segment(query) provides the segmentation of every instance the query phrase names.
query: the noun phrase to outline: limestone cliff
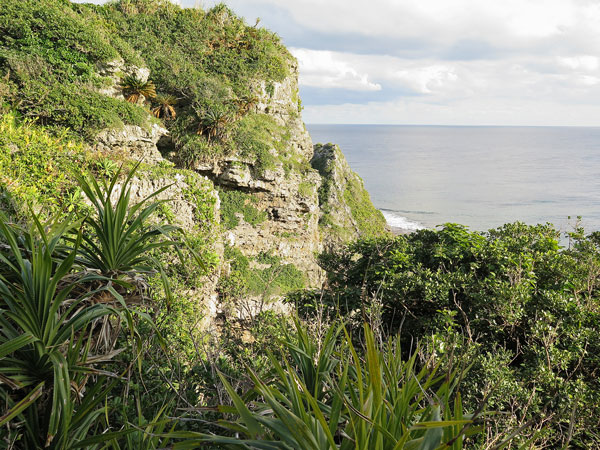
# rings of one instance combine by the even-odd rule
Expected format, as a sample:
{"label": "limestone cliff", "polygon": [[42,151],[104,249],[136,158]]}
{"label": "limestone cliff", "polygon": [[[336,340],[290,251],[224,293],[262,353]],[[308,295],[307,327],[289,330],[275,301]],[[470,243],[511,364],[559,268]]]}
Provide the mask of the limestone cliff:
{"label": "limestone cliff", "polygon": [[[287,77],[280,82],[262,80],[252,87],[258,99],[252,112],[272,118],[285,133],[278,146],[269,149],[273,161],[266,169],[260,161],[237,150],[225,156],[196,161],[192,169],[211,184],[212,188],[204,183],[204,190],[217,198],[213,219],[223,218],[219,233],[212,232],[212,241],[222,264],[212,277],[205,278],[206,286],[198,292],[194,289],[186,291],[206,306],[206,320],[212,320],[221,309],[217,295],[219,277],[226,277],[238,268],[237,258],[247,259],[247,277],[264,278],[266,282],[255,284],[245,296],[263,302],[278,298],[292,288],[321,286],[323,274],[317,263],[317,255],[323,251],[361,237],[375,236],[384,232],[385,221],[381,213],[374,208],[359,176],[352,171],[338,146],[331,144],[314,146],[302,120],[298,105],[298,68],[294,61]],[[115,130],[107,129],[96,136],[95,147],[114,156],[126,155],[134,159],[142,158],[150,165],[166,166],[178,163],[176,156],[171,163],[162,157],[157,147],[158,140],[169,133],[164,128],[153,125],[147,129],[137,126],[127,126]],[[152,171],[148,172],[148,178],[139,180],[141,196],[168,183],[175,183],[169,192],[173,201],[173,218],[187,229],[192,229],[197,219],[181,188],[183,175],[172,168],[170,174],[155,179]],[[295,279],[277,282],[277,272],[290,267],[295,269]],[[239,309],[230,307],[230,313],[244,315]],[[223,247],[235,250],[223,253]]]}
{"label": "limestone cliff", "polygon": [[[224,242],[239,249],[246,257],[255,258],[262,254],[273,254],[278,256],[284,264],[292,264],[305,274],[308,285],[317,287],[321,281],[321,271],[316,262],[315,255],[323,249],[319,231],[318,222],[320,217],[318,195],[321,178],[311,167],[309,162],[313,152],[311,139],[301,119],[298,109],[298,79],[297,64],[291,66],[290,75],[281,82],[260,82],[255,88],[259,99],[255,113],[271,116],[287,133],[285,145],[282,150],[270,149],[274,157],[273,167],[263,170],[257,166],[257,162],[235,153],[228,157],[214,161],[210,164],[197,164],[196,171],[209,177],[222,192],[222,201],[225,208],[230,207],[238,222],[224,231]],[[252,223],[246,221],[242,210],[235,210],[235,205],[228,204],[231,191],[239,191],[249,196],[243,201],[264,214],[264,220]]]}
{"label": "limestone cliff", "polygon": [[[89,170],[100,177],[112,174],[121,163],[130,168],[134,161],[143,160],[133,194],[139,200],[157,188],[170,185],[161,215],[183,226],[195,250],[207,260],[196,266],[168,268],[175,296],[205,305],[207,321],[219,313],[223,302],[237,307],[239,299],[256,299],[262,304],[296,289],[321,286],[322,274],[316,256],[325,249],[362,236],[382,234],[385,221],[373,207],[360,179],[352,172],[337,146],[314,146],[301,118],[297,62],[273,32],[247,24],[222,4],[208,10],[182,8],[157,0],[125,0],[98,5],[83,5],[47,0],[10,1],[13,8],[22,12],[18,22],[37,37],[31,40],[12,26],[0,39],[0,107],[32,119],[62,135],[53,140],[47,132],[34,133],[40,143],[17,152],[6,150],[6,167],[26,164],[37,169],[26,177],[15,169],[13,178],[0,173],[0,195],[7,189],[19,205],[23,198],[45,200],[48,211],[77,210],[77,189],[69,171]],[[131,89],[138,89],[132,104],[122,95],[125,79]],[[47,15],[50,10],[54,22],[45,26],[35,18]],[[30,133],[25,125],[19,133]],[[160,255],[170,261],[174,255]],[[75,141],[65,143],[68,135]]]}
{"label": "limestone cliff", "polygon": [[338,146],[330,143],[325,145],[321,144],[315,145],[311,164],[321,174],[322,182],[319,191],[321,236],[326,247],[331,248],[360,237],[373,237],[381,234],[386,226],[386,221],[381,212],[374,207],[360,177],[350,169],[346,159]]}

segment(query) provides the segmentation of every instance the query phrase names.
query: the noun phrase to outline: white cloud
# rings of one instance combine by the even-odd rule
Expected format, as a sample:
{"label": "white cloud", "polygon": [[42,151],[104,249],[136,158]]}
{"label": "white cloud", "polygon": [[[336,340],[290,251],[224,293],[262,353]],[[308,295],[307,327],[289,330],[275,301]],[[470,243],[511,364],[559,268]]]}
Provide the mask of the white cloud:
{"label": "white cloud", "polygon": [[396,72],[397,78],[415,91],[426,94],[430,94],[448,87],[448,85],[457,81],[459,77],[453,69],[444,65],[434,64],[436,65],[429,65],[415,69],[403,69]]}
{"label": "white cloud", "polygon": [[598,70],[600,66],[600,61],[598,57],[590,55],[579,55],[581,56],[559,57],[557,59],[559,64],[564,67],[574,70],[579,70],[586,71],[590,72]]}
{"label": "white cloud", "polygon": [[300,68],[300,77],[299,81],[300,85],[324,88],[340,88],[359,91],[374,91],[381,90],[381,85],[370,81],[368,74],[364,72],[360,72],[344,59],[343,54],[327,51],[320,51],[305,49],[290,48],[290,51],[298,60]]}
{"label": "white cloud", "polygon": [[[291,49],[300,62],[300,85],[330,89],[328,96],[336,105],[311,105],[310,98],[304,98],[306,120],[310,122],[334,122],[476,124],[533,124],[600,125],[600,65],[600,0],[412,0],[233,0],[224,0],[233,10],[245,15],[251,24],[258,15],[265,15],[263,24],[281,35],[285,41],[291,35],[297,48]],[[344,89],[361,93],[348,98],[386,98],[387,101],[340,105]],[[206,8],[220,0],[203,0]],[[183,6],[191,6],[194,0],[182,0]]]}
{"label": "white cloud", "polygon": [[[496,0],[427,0],[409,1],[387,0],[371,0],[367,3],[363,0],[255,0],[254,3],[270,4],[275,7],[286,9],[297,22],[308,28],[329,33],[356,33],[368,36],[381,36],[393,39],[404,38],[423,38],[443,44],[455,42],[460,39],[492,41],[508,47],[531,44],[541,39],[574,35],[583,27],[600,37],[597,25],[599,10],[597,2],[582,0],[505,0],[500,2]],[[230,0],[229,5],[241,5],[249,0]]]}

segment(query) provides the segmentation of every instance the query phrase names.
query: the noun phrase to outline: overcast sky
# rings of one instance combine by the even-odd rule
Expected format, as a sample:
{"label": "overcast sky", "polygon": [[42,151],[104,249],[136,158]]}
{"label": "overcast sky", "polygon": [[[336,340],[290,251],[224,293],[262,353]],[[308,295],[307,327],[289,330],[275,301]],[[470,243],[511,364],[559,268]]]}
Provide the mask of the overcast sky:
{"label": "overcast sky", "polygon": [[[600,125],[600,0],[318,0],[225,0],[227,4],[251,25],[260,16],[260,24],[278,33],[300,63],[300,80],[305,122],[310,123],[357,123],[503,125]],[[196,0],[182,0],[183,6],[193,6]],[[204,8],[215,4],[213,0],[202,0]]]}

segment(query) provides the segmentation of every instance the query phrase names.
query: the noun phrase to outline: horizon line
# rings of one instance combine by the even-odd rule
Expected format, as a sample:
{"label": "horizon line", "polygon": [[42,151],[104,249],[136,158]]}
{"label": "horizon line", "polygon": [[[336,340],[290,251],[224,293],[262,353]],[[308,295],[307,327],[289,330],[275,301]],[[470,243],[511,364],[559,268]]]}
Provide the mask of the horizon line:
{"label": "horizon line", "polygon": [[600,128],[600,125],[508,125],[486,124],[418,124],[382,123],[343,123],[321,122],[318,123],[314,122],[303,122],[308,126],[316,125],[341,126],[388,126],[411,127],[488,127],[493,128],[530,128]]}

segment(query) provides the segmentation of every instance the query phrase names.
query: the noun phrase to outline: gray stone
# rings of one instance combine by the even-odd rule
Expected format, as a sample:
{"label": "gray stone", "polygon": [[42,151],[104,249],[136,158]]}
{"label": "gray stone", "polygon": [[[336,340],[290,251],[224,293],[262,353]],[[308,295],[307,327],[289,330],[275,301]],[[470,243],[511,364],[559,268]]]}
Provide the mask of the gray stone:
{"label": "gray stone", "polygon": [[322,181],[320,189],[320,200],[319,211],[322,221],[325,225],[321,227],[321,234],[325,248],[331,249],[353,240],[360,238],[363,234],[363,224],[358,222],[347,200],[346,194],[356,198],[361,207],[369,211],[374,223],[381,222],[381,232],[384,232],[385,221],[378,210],[376,210],[370,201],[362,180],[356,173],[352,171],[345,157],[339,147],[334,144],[316,144],[314,148],[314,153],[311,163],[312,167],[319,171]]}
{"label": "gray stone", "polygon": [[136,160],[142,160],[146,163],[151,164],[155,164],[164,161],[156,145],[159,139],[168,134],[167,130],[157,124],[153,124],[148,130],[141,127],[133,125],[126,125],[119,129],[106,129],[102,131],[96,136],[94,145],[96,150],[102,152],[115,155],[119,155]]}
{"label": "gray stone", "polygon": [[100,89],[100,93],[117,98],[124,99],[120,85],[121,79],[126,76],[132,75],[145,82],[149,79],[150,71],[147,67],[129,66],[121,59],[118,59],[107,62],[102,62],[97,65],[97,71],[100,76],[105,78],[105,86]]}

